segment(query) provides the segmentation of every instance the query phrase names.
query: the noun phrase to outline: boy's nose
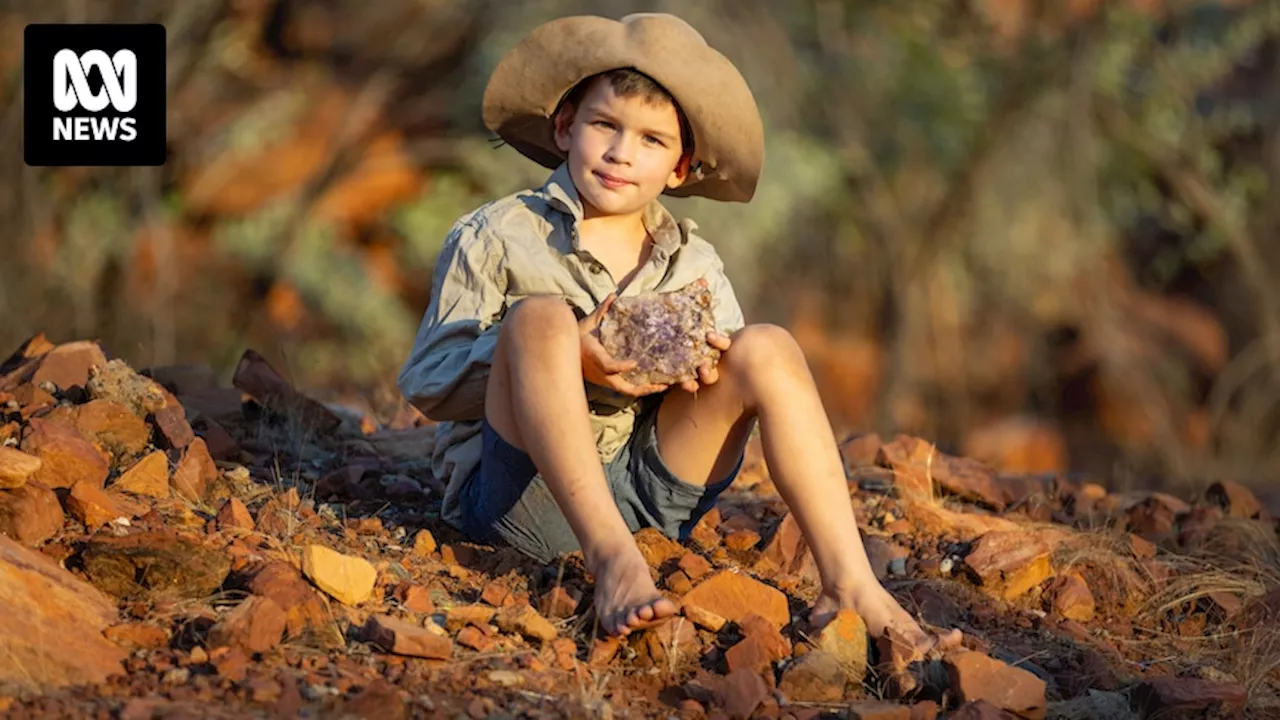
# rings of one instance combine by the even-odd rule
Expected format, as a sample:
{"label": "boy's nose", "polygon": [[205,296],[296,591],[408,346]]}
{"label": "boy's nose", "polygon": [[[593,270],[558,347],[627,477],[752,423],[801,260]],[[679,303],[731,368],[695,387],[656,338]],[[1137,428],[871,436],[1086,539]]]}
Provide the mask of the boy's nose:
{"label": "boy's nose", "polygon": [[610,145],[606,157],[611,162],[622,164],[629,164],[633,158],[634,152],[634,140],[627,134],[623,133],[619,133]]}

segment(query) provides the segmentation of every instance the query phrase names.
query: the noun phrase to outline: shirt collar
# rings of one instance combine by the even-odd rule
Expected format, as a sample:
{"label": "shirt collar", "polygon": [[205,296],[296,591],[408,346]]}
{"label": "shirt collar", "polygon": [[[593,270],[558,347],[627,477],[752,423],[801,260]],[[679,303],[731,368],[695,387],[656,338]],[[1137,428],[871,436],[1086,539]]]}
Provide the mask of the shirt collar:
{"label": "shirt collar", "polygon": [[[664,260],[683,244],[683,235],[676,220],[656,198],[642,212],[642,222],[654,241],[654,253]],[[568,215],[575,226],[583,220],[584,211],[580,196],[573,182],[566,163],[562,162],[552,173],[546,182],[537,192],[554,208]],[[572,249],[576,252],[581,252],[579,235],[575,231],[571,238]]]}

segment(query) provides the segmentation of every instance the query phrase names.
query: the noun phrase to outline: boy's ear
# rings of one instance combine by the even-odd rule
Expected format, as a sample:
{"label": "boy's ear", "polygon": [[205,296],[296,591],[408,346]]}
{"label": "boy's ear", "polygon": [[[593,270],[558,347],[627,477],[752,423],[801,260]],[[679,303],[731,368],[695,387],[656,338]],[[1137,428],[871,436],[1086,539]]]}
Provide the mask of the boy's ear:
{"label": "boy's ear", "polygon": [[667,182],[667,186],[671,189],[675,189],[682,185],[689,176],[693,158],[690,153],[683,153],[674,168]]}
{"label": "boy's ear", "polygon": [[560,106],[553,117],[554,138],[558,149],[562,152],[567,153],[570,147],[572,122],[576,110],[567,103]]}

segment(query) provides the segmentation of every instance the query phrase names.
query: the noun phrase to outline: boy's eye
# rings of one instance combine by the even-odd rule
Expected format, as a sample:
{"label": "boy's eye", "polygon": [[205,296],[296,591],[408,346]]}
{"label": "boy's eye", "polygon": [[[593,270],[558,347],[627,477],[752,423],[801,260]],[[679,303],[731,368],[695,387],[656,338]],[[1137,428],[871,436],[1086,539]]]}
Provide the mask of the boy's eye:
{"label": "boy's eye", "polygon": [[664,143],[658,138],[654,136],[650,135],[646,135],[644,139],[648,142],[652,144],[656,144],[660,146],[664,146]]}
{"label": "boy's eye", "polygon": [[601,127],[607,129],[611,129],[615,126],[611,122],[603,120],[598,120],[593,123],[596,127]]}

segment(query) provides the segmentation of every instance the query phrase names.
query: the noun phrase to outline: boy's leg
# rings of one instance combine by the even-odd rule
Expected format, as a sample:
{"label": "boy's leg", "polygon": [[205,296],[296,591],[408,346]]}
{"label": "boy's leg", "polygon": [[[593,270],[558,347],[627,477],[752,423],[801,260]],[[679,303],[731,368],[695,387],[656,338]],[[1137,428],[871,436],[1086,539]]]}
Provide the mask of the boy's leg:
{"label": "boy's leg", "polygon": [[576,317],[563,301],[553,298],[529,298],[515,305],[503,319],[486,392],[485,419],[503,440],[529,454],[581,545],[584,560],[595,581],[594,604],[598,619],[609,633],[619,633],[676,612],[676,606],[656,589],[647,565],[613,499],[594,442],[581,368],[581,342]]}
{"label": "boy's leg", "polygon": [[664,463],[679,479],[704,485],[724,477],[734,467],[750,432],[752,418],[759,419],[765,459],[776,487],[798,523],[812,551],[823,582],[823,596],[814,607],[812,621],[821,625],[843,606],[857,610],[875,637],[888,625],[899,626],[922,651],[936,640],[949,647],[961,639],[958,629],[938,639],[928,636],[877,580],[866,555],[849,498],[843,465],[834,435],[801,349],[786,330],[772,325],[751,325],[736,333],[719,366],[717,382],[701,388],[696,397],[686,392],[671,392],[664,398],[657,417],[658,447]]}

